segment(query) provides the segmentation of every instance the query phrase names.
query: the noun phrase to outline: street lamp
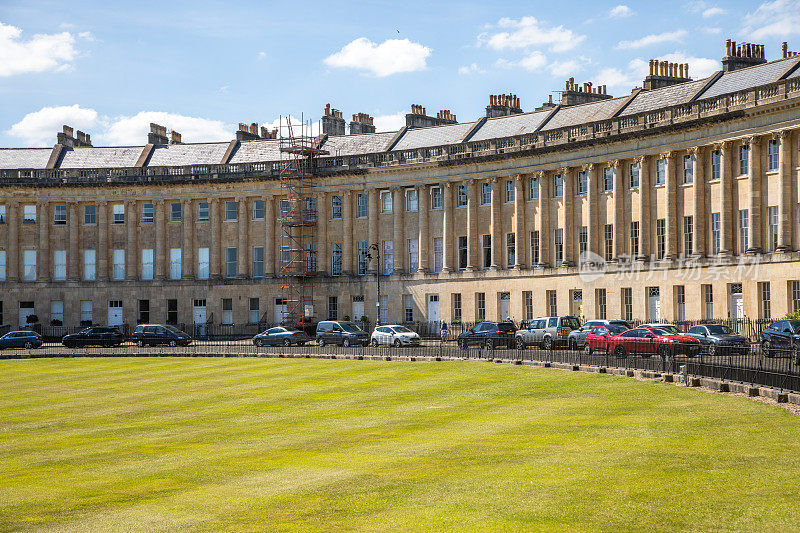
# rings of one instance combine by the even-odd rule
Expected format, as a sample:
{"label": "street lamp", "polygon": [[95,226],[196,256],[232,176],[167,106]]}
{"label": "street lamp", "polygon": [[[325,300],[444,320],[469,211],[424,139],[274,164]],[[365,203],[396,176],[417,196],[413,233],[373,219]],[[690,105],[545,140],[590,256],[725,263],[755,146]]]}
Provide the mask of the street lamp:
{"label": "street lamp", "polygon": [[381,325],[380,308],[380,302],[381,298],[380,287],[380,270],[381,266],[380,261],[380,248],[379,243],[373,243],[368,247],[366,257],[369,262],[373,257],[370,251],[374,250],[376,262],[377,263],[375,273],[376,271],[377,298],[376,303],[376,326]]}

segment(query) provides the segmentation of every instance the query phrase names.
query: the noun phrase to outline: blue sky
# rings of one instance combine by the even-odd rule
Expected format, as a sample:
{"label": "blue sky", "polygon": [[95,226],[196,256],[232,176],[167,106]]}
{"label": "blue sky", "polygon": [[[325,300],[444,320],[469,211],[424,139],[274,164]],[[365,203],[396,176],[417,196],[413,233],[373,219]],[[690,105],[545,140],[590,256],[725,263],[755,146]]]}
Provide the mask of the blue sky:
{"label": "blue sky", "polygon": [[784,39],[793,50],[800,49],[800,0],[753,2],[513,2],[255,2],[160,1],[52,2],[1,0],[0,11],[0,146],[51,146],[62,123],[91,132],[95,145],[144,144],[149,122],[157,122],[181,132],[184,142],[230,140],[239,122],[273,123],[281,115],[291,114],[317,120],[328,101],[348,118],[356,112],[373,114],[380,130],[398,129],[413,102],[425,106],[429,114],[447,108],[465,122],[482,116],[489,94],[514,93],[521,98],[523,109],[531,110],[563,87],[567,78],[607,85],[609,94],[623,95],[642,82],[650,57],[689,63],[692,77],[703,77],[718,69],[726,38],[765,44],[768,59],[777,59]]}

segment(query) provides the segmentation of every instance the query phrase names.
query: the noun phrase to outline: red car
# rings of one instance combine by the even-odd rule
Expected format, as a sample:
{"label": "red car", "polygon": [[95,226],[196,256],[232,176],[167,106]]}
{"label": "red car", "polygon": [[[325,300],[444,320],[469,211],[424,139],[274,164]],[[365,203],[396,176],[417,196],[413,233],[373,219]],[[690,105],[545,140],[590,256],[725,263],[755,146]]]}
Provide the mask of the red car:
{"label": "red car", "polygon": [[646,357],[656,354],[662,357],[681,355],[691,358],[700,352],[701,346],[698,340],[693,337],[659,328],[640,327],[625,331],[609,339],[610,352],[619,357],[624,357],[630,354],[640,355]]}
{"label": "red car", "polygon": [[629,329],[628,326],[613,324],[607,325],[599,325],[592,328],[586,337],[584,345],[584,351],[586,355],[590,355],[594,352],[603,352],[610,353],[609,348],[609,339]]}

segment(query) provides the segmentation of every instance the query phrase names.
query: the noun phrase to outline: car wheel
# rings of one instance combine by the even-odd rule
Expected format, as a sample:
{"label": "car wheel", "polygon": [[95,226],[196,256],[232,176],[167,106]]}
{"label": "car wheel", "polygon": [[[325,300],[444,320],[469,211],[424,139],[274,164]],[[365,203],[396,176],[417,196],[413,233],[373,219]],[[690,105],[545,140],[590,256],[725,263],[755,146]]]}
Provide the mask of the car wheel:
{"label": "car wheel", "polygon": [[283,344],[286,348],[287,347],[291,346],[291,340],[287,338],[288,339],[284,339]]}
{"label": "car wheel", "polygon": [[548,351],[553,349],[553,341],[551,337],[546,337],[543,342],[543,348]]}
{"label": "car wheel", "polygon": [[396,339],[393,344],[395,348],[400,348],[401,346],[401,341],[398,339]]}
{"label": "car wheel", "polygon": [[614,355],[619,358],[623,358],[626,357],[626,353],[624,347],[622,346],[617,346],[614,351]]}
{"label": "car wheel", "polygon": [[665,359],[670,356],[670,351],[669,347],[665,346],[660,346],[657,351],[659,356],[663,359]]}
{"label": "car wheel", "polygon": [[517,337],[515,340],[516,348],[519,350],[524,350],[525,348],[525,343],[522,337]]}
{"label": "car wheel", "polygon": [[255,345],[258,347],[262,347],[264,343],[261,339],[257,339],[255,342]]}
{"label": "car wheel", "polygon": [[371,342],[372,346],[376,348],[377,348],[379,344],[377,339],[373,338]]}
{"label": "car wheel", "polygon": [[323,347],[325,346],[325,342],[324,339],[319,339],[318,341],[318,345],[321,347]]}
{"label": "car wheel", "polygon": [[762,348],[764,356],[769,358],[773,357],[773,355],[771,350],[770,341],[766,341],[762,343]]}
{"label": "car wheel", "polygon": [[593,351],[591,347],[588,343],[586,343],[584,344],[584,348],[583,350],[585,355],[592,355]]}
{"label": "car wheel", "polygon": [[709,343],[708,349],[707,351],[709,356],[715,356],[717,353],[717,348],[715,344],[711,343],[710,345]]}
{"label": "car wheel", "polygon": [[175,347],[177,344],[175,340],[171,340],[169,343],[170,348],[171,347]]}
{"label": "car wheel", "polygon": [[487,339],[485,342],[484,347],[487,350],[493,350],[495,347],[493,342],[491,339]]}
{"label": "car wheel", "polygon": [[138,347],[142,347],[144,346],[144,342],[141,340],[137,340],[136,344],[137,344]]}
{"label": "car wheel", "polygon": [[345,338],[344,340],[343,338],[342,345],[344,347],[348,347],[350,346],[350,342],[349,339]]}
{"label": "car wheel", "polygon": [[459,339],[457,342],[458,345],[460,349],[465,350],[467,350],[467,344],[465,340]]}
{"label": "car wheel", "polygon": [[30,349],[32,348],[32,343],[28,341],[29,342],[25,342],[24,347],[24,348],[29,350]]}

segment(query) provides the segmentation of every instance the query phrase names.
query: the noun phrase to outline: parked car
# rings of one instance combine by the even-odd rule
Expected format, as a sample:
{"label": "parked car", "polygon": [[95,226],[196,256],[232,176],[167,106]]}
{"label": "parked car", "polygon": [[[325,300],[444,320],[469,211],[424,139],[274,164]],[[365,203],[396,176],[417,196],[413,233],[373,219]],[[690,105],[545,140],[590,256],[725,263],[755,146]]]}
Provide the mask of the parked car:
{"label": "parked car", "polygon": [[519,350],[531,345],[539,346],[547,350],[553,349],[555,347],[567,345],[569,335],[572,331],[580,328],[580,323],[578,318],[570,316],[553,316],[551,317],[541,317],[533,320],[528,324],[526,328],[522,328],[516,332],[515,344]]}
{"label": "parked car", "polygon": [[42,338],[38,333],[31,331],[21,330],[19,331],[11,331],[0,337],[0,349],[19,348],[29,349],[41,347],[43,343]]}
{"label": "parked car", "polygon": [[585,354],[590,355],[595,352],[599,352],[610,353],[610,339],[613,337],[630,329],[630,328],[622,324],[608,324],[604,325],[595,325],[586,336],[583,347]]}
{"label": "parked car", "polygon": [[693,337],[700,342],[703,351],[709,355],[747,355],[750,351],[750,347],[747,339],[733,331],[729,326],[717,324],[709,324],[692,326],[686,334]]}
{"label": "parked car", "polygon": [[646,323],[637,327],[648,328],[657,328],[673,332],[675,334],[679,334],[681,333],[677,326],[667,323]]}
{"label": "parked car", "polygon": [[65,335],[62,339],[62,343],[65,347],[72,348],[87,346],[119,346],[124,341],[124,337],[117,327],[97,326],[93,326],[76,333]]}
{"label": "parked car", "polygon": [[396,347],[407,346],[419,346],[421,341],[419,335],[407,327],[400,325],[386,325],[384,326],[377,326],[373,331],[371,335],[371,342],[373,346],[384,345],[391,345]]}
{"label": "parked car", "polygon": [[652,327],[641,327],[625,331],[609,339],[609,348],[616,357],[624,357],[630,354],[640,355],[646,357],[656,354],[664,358],[668,356],[683,355],[691,358],[700,352],[700,343],[696,338],[683,334],[675,334],[671,330]]}
{"label": "parked car", "polygon": [[172,346],[188,346],[191,342],[191,337],[184,332],[170,325],[144,324],[138,324],[131,336],[131,340],[141,347],[147,345],[158,345],[160,344]]}
{"label": "parked car", "polygon": [[316,340],[320,347],[329,344],[335,344],[343,346],[360,345],[367,346],[369,343],[369,335],[356,322],[336,321],[322,321],[317,324],[316,333]]}
{"label": "parked car", "polygon": [[776,355],[791,355],[794,360],[800,364],[800,320],[780,320],[772,323],[761,332],[761,341],[763,352],[766,357],[773,357]]}
{"label": "parked car", "polygon": [[502,346],[509,348],[514,347],[516,328],[513,323],[507,322],[481,322],[461,334],[457,338],[457,343],[460,348],[465,349],[471,346],[479,346],[488,349],[494,349]]}
{"label": "parked car", "polygon": [[298,346],[305,344],[312,339],[303,331],[294,328],[284,327],[283,326],[270,328],[254,336],[252,340],[254,345],[260,347],[266,345],[276,345],[290,346],[294,344]]}
{"label": "parked car", "polygon": [[586,341],[587,336],[595,326],[607,326],[609,325],[622,326],[626,329],[630,329],[632,327],[628,322],[621,320],[591,320],[584,323],[580,328],[572,330],[569,334],[568,339],[568,345],[571,349],[576,350],[583,349]]}

